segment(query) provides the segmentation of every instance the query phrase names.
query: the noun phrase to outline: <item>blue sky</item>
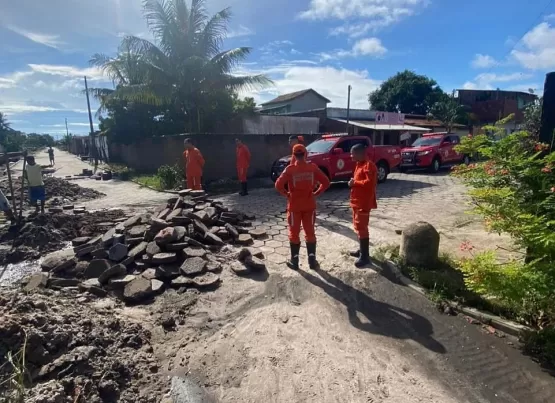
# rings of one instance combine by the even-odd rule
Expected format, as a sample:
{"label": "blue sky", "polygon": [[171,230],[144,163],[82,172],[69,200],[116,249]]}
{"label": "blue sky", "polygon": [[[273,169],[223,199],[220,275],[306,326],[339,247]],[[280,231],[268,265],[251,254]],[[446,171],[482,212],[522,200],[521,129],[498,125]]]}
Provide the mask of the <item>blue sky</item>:
{"label": "blue sky", "polygon": [[[254,49],[249,61],[238,68],[238,72],[267,74],[275,81],[275,87],[243,94],[255,97],[258,102],[266,101],[280,94],[311,87],[332,100],[332,106],[346,106],[347,85],[352,85],[352,107],[368,108],[367,94],[399,70],[410,69],[433,78],[447,91],[459,88],[533,90],[541,94],[545,73],[555,70],[555,2],[547,0],[526,1],[512,0],[467,0],[463,2],[448,0],[207,0],[207,8],[211,13],[230,6],[234,15],[225,47],[250,46]],[[0,111],[6,113],[14,129],[59,135],[65,132],[64,118],[68,118],[69,130],[76,134],[88,133],[86,101],[81,93],[84,75],[89,76],[90,86],[111,86],[100,72],[87,64],[91,55],[98,52],[114,54],[122,35],[131,34],[148,37],[148,29],[141,15],[141,0],[0,0]]]}

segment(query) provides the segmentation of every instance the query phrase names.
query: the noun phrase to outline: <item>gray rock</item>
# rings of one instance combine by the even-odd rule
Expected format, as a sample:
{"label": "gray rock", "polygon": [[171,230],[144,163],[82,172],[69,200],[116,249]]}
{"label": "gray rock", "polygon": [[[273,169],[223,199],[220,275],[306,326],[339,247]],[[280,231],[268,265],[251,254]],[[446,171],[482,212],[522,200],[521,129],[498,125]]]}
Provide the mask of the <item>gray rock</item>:
{"label": "gray rock", "polygon": [[72,241],[72,245],[75,246],[79,246],[87,243],[90,239],[90,237],[77,237],[79,238],[74,238]]}
{"label": "gray rock", "polygon": [[174,227],[168,227],[158,232],[158,234],[154,237],[154,241],[159,245],[165,245],[169,243],[175,242],[177,239],[177,235],[176,231]]}
{"label": "gray rock", "polygon": [[242,263],[238,261],[236,261],[231,263],[230,267],[232,271],[238,275],[242,276],[246,275],[250,273],[250,269],[247,267]]}
{"label": "gray rock", "polygon": [[206,251],[204,249],[200,248],[198,248],[188,247],[183,250],[184,255],[189,258],[198,257],[203,257],[206,255]]}
{"label": "gray rock", "polygon": [[184,238],[187,233],[187,231],[185,227],[183,226],[175,226],[174,228],[176,233],[176,237],[175,241],[180,241]]}
{"label": "gray rock", "polygon": [[113,287],[114,288],[123,288],[132,281],[136,278],[136,276],[127,274],[128,275],[123,275],[109,279],[109,285]]}
{"label": "gray rock", "polygon": [[177,257],[176,253],[158,253],[152,257],[151,261],[153,265],[163,264],[172,263],[176,261]]}
{"label": "gray rock", "polygon": [[177,252],[181,251],[189,246],[190,245],[186,242],[181,242],[179,243],[173,243],[165,245],[165,249],[168,251],[173,252]]}
{"label": "gray rock", "polygon": [[150,223],[152,229],[159,231],[169,226],[169,224],[164,220],[157,218],[153,218]]}
{"label": "gray rock", "polygon": [[217,273],[221,272],[222,268],[221,263],[217,262],[208,262],[206,266],[206,269],[208,272]]}
{"label": "gray rock", "polygon": [[83,244],[78,249],[74,247],[75,256],[79,258],[87,255],[92,253],[93,251],[97,249],[97,245],[93,245]]}
{"label": "gray rock", "polygon": [[127,255],[128,251],[128,247],[126,245],[119,243],[117,243],[111,247],[109,251],[109,259],[115,262],[119,262],[124,259]]}
{"label": "gray rock", "polygon": [[156,279],[152,279],[151,282],[151,288],[154,293],[158,293],[163,291],[164,289],[164,284],[163,282]]}
{"label": "gray rock", "polygon": [[143,255],[145,254],[148,244],[147,242],[142,242],[129,251],[128,256],[139,258]]}
{"label": "gray rock", "polygon": [[265,230],[261,228],[252,228],[254,229],[250,229],[248,233],[255,239],[262,239],[266,237],[267,237],[267,235],[266,230]]}
{"label": "gray rock", "polygon": [[225,226],[225,228],[229,234],[230,237],[234,240],[238,239],[240,234],[234,226],[228,223],[226,223]]}
{"label": "gray rock", "polygon": [[109,261],[104,259],[93,259],[89,264],[87,268],[84,273],[84,277],[88,279],[97,278],[103,273],[111,267]]}
{"label": "gray rock", "polygon": [[95,249],[91,252],[91,256],[96,259],[107,259],[108,257],[108,252],[103,248],[98,248],[97,246],[93,246],[98,249]]}
{"label": "gray rock", "polygon": [[215,234],[210,232],[207,232],[205,235],[204,240],[205,238],[206,243],[217,246],[222,246],[225,244],[222,239]]}
{"label": "gray rock", "polygon": [[124,265],[120,264],[117,264],[104,271],[104,272],[99,275],[98,280],[100,284],[107,284],[111,278],[127,275],[127,269]]}
{"label": "gray rock", "polygon": [[132,227],[127,231],[127,235],[133,238],[136,237],[140,237],[145,235],[145,232],[150,228],[146,225],[138,225],[133,227]]}
{"label": "gray rock", "polygon": [[247,248],[242,248],[239,253],[237,257],[237,261],[238,260],[241,262],[245,262],[246,259],[251,257],[252,256],[251,251]]}
{"label": "gray rock", "polygon": [[74,252],[70,249],[52,253],[48,255],[44,259],[41,264],[41,269],[44,271],[48,271],[54,273],[59,273],[72,268],[76,263],[75,256]]}
{"label": "gray rock", "polygon": [[81,291],[85,291],[90,293],[99,297],[104,297],[108,294],[107,293],[103,288],[102,290],[100,283],[99,283],[97,278],[91,278],[79,284],[79,288]]}
{"label": "gray rock", "polygon": [[251,245],[253,242],[251,235],[247,234],[239,234],[239,237],[238,237],[236,242],[241,245]]}
{"label": "gray rock", "polygon": [[23,288],[24,291],[29,292],[35,291],[41,288],[45,288],[47,286],[49,277],[48,273],[44,273],[40,272],[41,273],[36,273],[32,275],[28,278],[27,282]]}
{"label": "gray rock", "polygon": [[161,249],[156,242],[151,242],[147,244],[146,250],[146,254],[151,257],[159,253],[161,253]]}
{"label": "gray rock", "polygon": [[156,271],[156,278],[163,280],[168,280],[173,279],[179,276],[180,274],[180,265],[176,264],[164,264],[166,265],[161,265],[155,269]]}
{"label": "gray rock", "polygon": [[142,274],[141,272],[141,276],[147,279],[151,280],[155,278],[156,278],[156,270],[152,268],[148,268],[150,269],[146,269]]}
{"label": "gray rock", "polygon": [[194,287],[201,288],[205,288],[212,287],[219,284],[220,282],[220,277],[214,273],[208,272],[198,276],[192,278],[192,283],[190,284]]}
{"label": "gray rock", "polygon": [[48,287],[56,288],[57,287],[74,287],[78,286],[80,282],[78,279],[72,278],[73,279],[67,278],[49,278],[48,281]]}
{"label": "gray rock", "polygon": [[257,258],[253,256],[247,257],[244,263],[248,268],[254,271],[262,271],[266,270],[266,266],[264,262],[260,259]]}
{"label": "gray rock", "polygon": [[191,285],[192,285],[192,279],[184,276],[179,276],[175,278],[171,281],[171,283],[172,287],[176,288],[187,287]]}
{"label": "gray rock", "polygon": [[193,258],[186,259],[181,266],[180,269],[183,274],[187,276],[194,276],[200,274],[204,272],[207,264],[207,262],[200,257],[191,257]]}
{"label": "gray rock", "polygon": [[411,266],[424,267],[432,267],[436,264],[438,259],[440,236],[436,229],[430,224],[426,222],[419,222],[408,225],[402,232],[400,251],[400,256],[404,264]]}
{"label": "gray rock", "polygon": [[151,282],[152,281],[140,276],[134,279],[124,287],[123,297],[126,301],[131,302],[139,302],[146,299],[152,297],[153,293]]}
{"label": "gray rock", "polygon": [[116,229],[114,228],[110,228],[102,237],[102,242],[105,247],[108,247],[112,245],[114,235],[116,234]]}

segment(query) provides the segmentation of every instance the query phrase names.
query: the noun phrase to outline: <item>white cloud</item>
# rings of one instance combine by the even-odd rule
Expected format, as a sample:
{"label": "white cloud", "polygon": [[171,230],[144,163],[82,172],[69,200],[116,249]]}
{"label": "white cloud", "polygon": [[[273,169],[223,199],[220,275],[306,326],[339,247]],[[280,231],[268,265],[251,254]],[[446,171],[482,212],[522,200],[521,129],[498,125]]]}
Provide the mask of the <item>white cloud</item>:
{"label": "white cloud", "polygon": [[555,29],[547,22],[542,22],[530,31],[523,37],[521,46],[511,52],[512,58],[526,68],[533,70],[545,70],[555,68]]}
{"label": "white cloud", "polygon": [[[88,123],[74,123],[68,122],[68,126],[74,126],[85,127],[89,127],[90,124]],[[52,124],[50,125],[39,125],[42,127],[48,127],[61,128],[65,128],[65,124]]]}
{"label": "white cloud", "polygon": [[555,20],[555,13],[547,15],[544,18],[545,21]]}
{"label": "white cloud", "polygon": [[350,50],[340,49],[329,52],[323,52],[318,54],[321,61],[325,61],[348,57],[352,57],[369,56],[378,58],[384,56],[387,52],[387,48],[384,47],[380,39],[376,38],[365,38],[356,42]]}
{"label": "white cloud", "polygon": [[498,63],[492,56],[488,55],[480,54],[476,54],[474,58],[471,63],[472,68],[489,68],[497,65]]}
{"label": "white cloud", "polygon": [[64,42],[60,41],[60,37],[58,35],[44,34],[30,31],[16,27],[12,26],[7,26],[8,29],[36,43],[44,45],[53,48],[58,49],[62,45],[64,45]]}
{"label": "white cloud", "polygon": [[332,101],[332,106],[341,107],[347,107],[347,86],[352,84],[351,103],[352,108],[368,108],[368,93],[378,88],[382,82],[371,78],[367,70],[352,70],[336,68],[328,66],[303,66],[286,64],[253,71],[253,70],[238,72],[242,74],[256,74],[261,73],[266,74],[272,78],[275,84],[273,88],[242,94],[246,96],[253,96],[258,103],[266,102],[278,95],[311,88]]}
{"label": "white cloud", "polygon": [[400,18],[400,17],[414,14],[418,9],[424,7],[429,3],[428,0],[311,0],[309,9],[300,13],[300,18],[315,20],[319,20],[333,18],[339,19],[360,18],[373,18],[377,19],[390,18]]}
{"label": "white cloud", "polygon": [[475,77],[472,81],[468,81],[463,84],[463,89],[471,89],[492,90],[497,88],[500,83],[508,83],[520,81],[529,79],[533,77],[533,75],[528,73],[516,73],[504,74],[486,73],[482,73]]}
{"label": "white cloud", "polygon": [[29,66],[33,72],[46,74],[50,75],[67,77],[80,78],[87,76],[87,79],[102,79],[103,77],[101,70],[95,67],[81,68],[73,66],[59,65],[37,64],[29,64]]}
{"label": "white cloud", "polygon": [[236,29],[229,30],[227,34],[227,38],[232,38],[239,37],[250,36],[255,34],[255,31],[243,25],[238,25],[240,26]]}

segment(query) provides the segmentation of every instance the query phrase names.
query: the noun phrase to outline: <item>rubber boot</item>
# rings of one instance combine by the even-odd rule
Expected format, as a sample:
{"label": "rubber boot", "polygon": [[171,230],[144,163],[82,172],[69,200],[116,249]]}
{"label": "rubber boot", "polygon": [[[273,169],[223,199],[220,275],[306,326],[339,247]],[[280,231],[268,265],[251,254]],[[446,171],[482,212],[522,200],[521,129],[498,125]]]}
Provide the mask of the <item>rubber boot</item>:
{"label": "rubber boot", "polygon": [[316,243],[308,243],[307,241],[307,248],[308,258],[309,268],[313,270],[317,269],[319,266],[319,264],[316,258]]}
{"label": "rubber boot", "polygon": [[355,261],[355,266],[358,268],[364,267],[370,263],[369,248],[369,240],[370,239],[366,238],[365,239],[361,239],[359,240],[360,246],[360,254],[359,258]]}
{"label": "rubber boot", "polygon": [[286,263],[289,268],[294,270],[298,270],[299,268],[299,257],[300,249],[301,245],[299,244],[290,243],[291,258]]}
{"label": "rubber boot", "polygon": [[243,191],[245,196],[248,195],[248,182],[243,182]]}
{"label": "rubber boot", "polygon": [[359,258],[360,256],[360,248],[356,250],[349,251],[349,255],[352,257]]}
{"label": "rubber boot", "polygon": [[245,184],[246,183],[242,182],[240,184],[240,189],[239,194],[240,196],[244,196],[246,195],[245,192]]}

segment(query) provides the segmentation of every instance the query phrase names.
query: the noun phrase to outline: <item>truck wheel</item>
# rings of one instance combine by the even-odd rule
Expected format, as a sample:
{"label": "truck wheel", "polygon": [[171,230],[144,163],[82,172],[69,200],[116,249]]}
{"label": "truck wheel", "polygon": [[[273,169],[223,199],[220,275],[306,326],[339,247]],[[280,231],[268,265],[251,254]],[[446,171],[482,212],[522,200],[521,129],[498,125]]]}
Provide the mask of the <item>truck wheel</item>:
{"label": "truck wheel", "polygon": [[441,167],[441,161],[439,157],[435,157],[432,162],[432,164],[429,169],[430,169],[430,172],[434,173],[438,173]]}
{"label": "truck wheel", "polygon": [[388,165],[385,162],[381,161],[377,164],[378,176],[378,183],[382,183],[386,181],[389,173],[389,169]]}

